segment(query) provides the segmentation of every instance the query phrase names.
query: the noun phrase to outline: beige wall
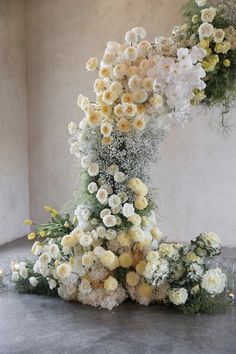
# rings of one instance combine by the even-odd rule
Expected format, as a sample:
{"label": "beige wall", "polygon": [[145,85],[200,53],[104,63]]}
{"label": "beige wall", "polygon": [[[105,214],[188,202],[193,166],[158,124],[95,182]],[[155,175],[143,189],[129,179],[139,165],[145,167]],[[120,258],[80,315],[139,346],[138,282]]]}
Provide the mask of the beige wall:
{"label": "beige wall", "polygon": [[23,1],[19,0],[0,0],[0,166],[0,240],[1,244],[26,234],[26,229],[23,224],[23,220],[28,216],[28,164],[27,141],[26,89],[25,74],[25,39],[24,10]]}
{"label": "beige wall", "polygon": [[[42,206],[47,203],[59,209],[71,195],[77,177],[68,148],[67,124],[72,120],[79,121],[82,117],[75,104],[78,93],[83,93],[91,96],[94,75],[86,72],[84,65],[89,56],[101,56],[108,40],[120,40],[127,30],[138,25],[144,26],[152,39],[158,34],[167,35],[175,23],[180,22],[179,11],[185,0],[146,0],[26,0],[26,34],[29,136],[30,200],[31,215],[35,221],[41,222],[46,219]],[[201,231],[214,230],[220,234],[225,244],[236,244],[235,232],[236,226],[235,212],[236,208],[236,186],[235,182],[236,172],[235,164],[236,156],[235,144],[236,138],[234,130],[230,138],[225,139],[207,126],[209,121],[204,113],[197,113],[197,117],[183,129],[180,128],[170,134],[162,146],[162,160],[154,167],[155,185],[158,189],[158,201],[160,209],[160,224],[164,233],[172,240],[189,240]]]}

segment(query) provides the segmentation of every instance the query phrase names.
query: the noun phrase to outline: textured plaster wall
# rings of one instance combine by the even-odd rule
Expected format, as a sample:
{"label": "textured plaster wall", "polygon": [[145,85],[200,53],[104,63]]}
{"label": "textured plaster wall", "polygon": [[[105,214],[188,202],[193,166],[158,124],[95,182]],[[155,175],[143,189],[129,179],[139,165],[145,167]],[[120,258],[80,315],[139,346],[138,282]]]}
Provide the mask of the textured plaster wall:
{"label": "textured plaster wall", "polygon": [[25,234],[26,230],[22,222],[28,215],[28,163],[27,140],[26,88],[25,75],[25,35],[24,12],[24,3],[20,0],[0,0],[0,221],[0,244],[10,241]]}
{"label": "textured plaster wall", "polygon": [[[28,101],[29,135],[30,197],[31,215],[35,221],[45,221],[45,215],[41,208],[45,204],[50,204],[58,208],[70,197],[77,177],[68,148],[67,124],[72,120],[78,122],[82,117],[75,104],[78,92],[91,96],[93,82],[95,75],[87,73],[84,67],[86,60],[93,55],[101,56],[106,42],[110,40],[120,41],[125,32],[134,26],[140,25],[146,28],[151,39],[158,34],[167,35],[175,24],[180,21],[179,11],[185,0],[170,0],[166,1],[156,0],[82,0],[27,0],[26,5]],[[236,185],[235,150],[236,132],[228,139],[224,139],[207,126],[209,121],[205,115],[198,112],[195,120],[183,129],[179,128],[170,134],[162,146],[162,160],[153,168],[154,184],[158,189],[158,201],[160,209],[160,226],[169,239],[178,241],[189,240],[203,230],[214,230],[220,234],[225,244],[236,244],[235,234],[236,224],[235,212],[236,208]]]}

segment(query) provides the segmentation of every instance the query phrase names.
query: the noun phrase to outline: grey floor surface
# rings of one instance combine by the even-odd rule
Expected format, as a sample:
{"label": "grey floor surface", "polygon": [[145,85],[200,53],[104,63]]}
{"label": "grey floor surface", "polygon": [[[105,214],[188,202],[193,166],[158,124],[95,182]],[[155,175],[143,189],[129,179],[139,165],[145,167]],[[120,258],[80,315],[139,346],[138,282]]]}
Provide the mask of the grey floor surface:
{"label": "grey floor surface", "polygon": [[[133,303],[125,303],[113,311],[100,310],[78,304],[64,302],[59,299],[42,297],[35,295],[27,295],[8,293],[2,289],[0,293],[0,354],[54,354],[84,353],[105,354],[122,353],[147,354],[151,353],[199,354],[223,354],[229,353],[236,354],[236,306],[229,309],[227,313],[214,315],[185,316],[171,311],[167,308],[155,305],[146,308]],[[29,253],[28,246],[24,241],[20,240],[0,248],[0,265],[6,261],[8,257],[23,257]],[[229,257],[235,254],[235,250],[228,250]]]}

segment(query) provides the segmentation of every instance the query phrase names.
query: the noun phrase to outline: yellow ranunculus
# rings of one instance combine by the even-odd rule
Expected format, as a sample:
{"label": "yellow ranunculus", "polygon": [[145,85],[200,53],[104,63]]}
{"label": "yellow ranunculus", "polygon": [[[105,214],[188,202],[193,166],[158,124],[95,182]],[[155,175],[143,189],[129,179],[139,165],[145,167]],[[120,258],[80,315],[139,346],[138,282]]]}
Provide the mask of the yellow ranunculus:
{"label": "yellow ranunculus", "polygon": [[148,201],[146,197],[142,196],[139,196],[135,198],[134,204],[136,209],[141,210],[145,209],[148,205]]}

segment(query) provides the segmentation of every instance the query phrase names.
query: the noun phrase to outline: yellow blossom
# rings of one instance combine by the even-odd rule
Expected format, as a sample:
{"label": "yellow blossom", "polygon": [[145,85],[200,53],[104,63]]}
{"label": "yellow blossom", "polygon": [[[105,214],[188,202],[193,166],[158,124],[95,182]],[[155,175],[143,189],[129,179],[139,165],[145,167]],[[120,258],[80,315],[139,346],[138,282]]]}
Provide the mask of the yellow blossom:
{"label": "yellow blossom", "polygon": [[132,94],[128,93],[126,93],[121,96],[121,101],[123,104],[128,103],[133,103],[133,99]]}
{"label": "yellow blossom", "polygon": [[117,286],[118,286],[118,282],[117,281],[114,277],[110,276],[109,277],[109,278],[105,280],[104,285],[105,290],[109,291],[113,291],[116,290]]}
{"label": "yellow blossom", "polygon": [[231,63],[232,62],[228,59],[226,59],[223,61],[223,65],[226,67],[230,67]]}
{"label": "yellow blossom", "polygon": [[136,290],[137,294],[140,298],[151,299],[153,294],[152,293],[152,289],[150,285],[146,283],[141,283],[141,284],[137,286]]}
{"label": "yellow blossom", "polygon": [[109,104],[103,103],[100,105],[100,111],[102,115],[102,116],[106,117],[110,115],[111,111],[111,106],[107,105]]}
{"label": "yellow blossom", "polygon": [[34,232],[30,233],[28,236],[28,240],[32,240],[35,239],[36,235]]}

